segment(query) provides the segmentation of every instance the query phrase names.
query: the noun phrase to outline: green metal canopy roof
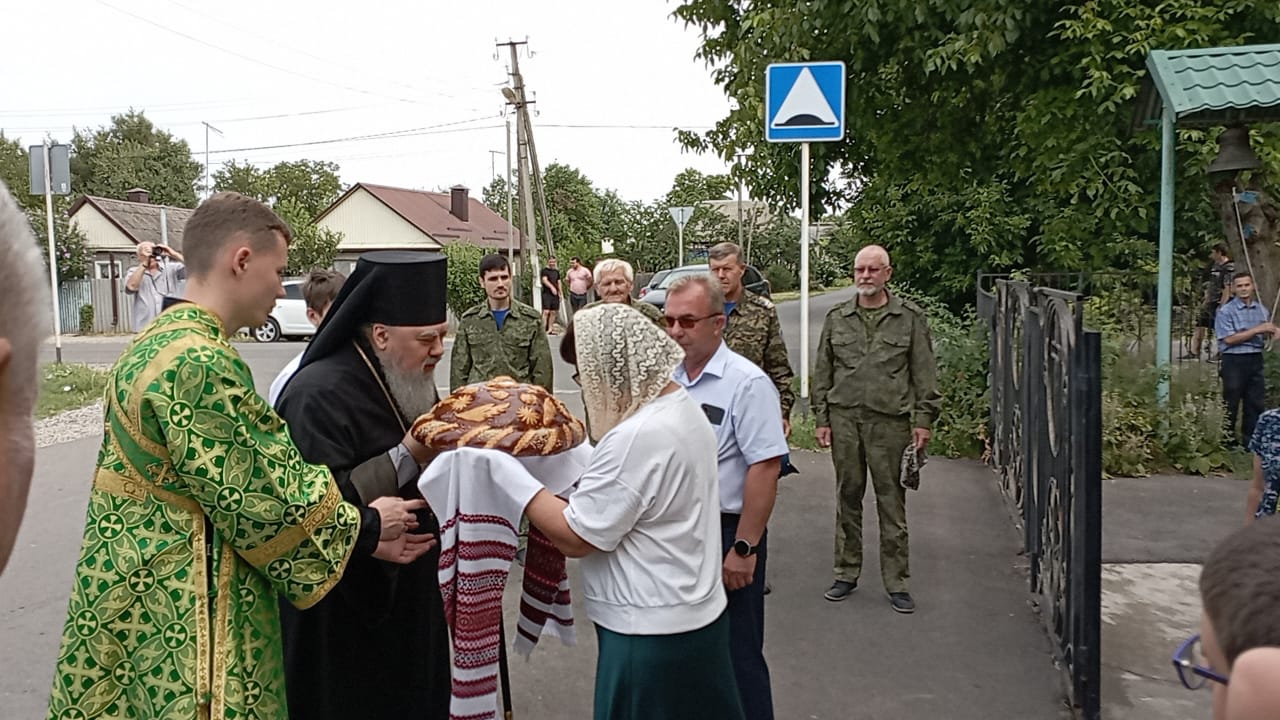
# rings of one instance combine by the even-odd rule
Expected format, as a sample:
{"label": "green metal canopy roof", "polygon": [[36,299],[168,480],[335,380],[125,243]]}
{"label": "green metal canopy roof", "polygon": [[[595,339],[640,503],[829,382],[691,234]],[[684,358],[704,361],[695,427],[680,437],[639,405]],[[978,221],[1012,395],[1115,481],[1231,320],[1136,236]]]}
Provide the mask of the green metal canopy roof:
{"label": "green metal canopy roof", "polygon": [[1143,85],[1134,119],[1135,127],[1159,124],[1163,107],[1166,102],[1175,112],[1177,125],[1182,128],[1230,125],[1240,123],[1280,121],[1280,44],[1182,50],[1152,50],[1147,58],[1148,78]]}

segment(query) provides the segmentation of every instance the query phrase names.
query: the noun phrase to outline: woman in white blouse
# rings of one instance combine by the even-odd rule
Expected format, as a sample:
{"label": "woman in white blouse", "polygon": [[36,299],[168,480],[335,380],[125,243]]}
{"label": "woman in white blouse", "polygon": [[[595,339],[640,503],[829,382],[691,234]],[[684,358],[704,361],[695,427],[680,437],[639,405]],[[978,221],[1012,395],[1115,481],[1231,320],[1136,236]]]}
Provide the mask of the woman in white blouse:
{"label": "woman in white blouse", "polygon": [[726,598],[721,579],[719,507],[715,434],[703,413],[683,388],[671,381],[672,370],[684,359],[680,347],[639,312],[622,304],[606,304],[577,313],[560,346],[565,360],[576,366],[596,450],[568,502],[543,490],[527,506],[526,516],[568,556],[581,558],[586,613],[596,625],[599,649],[594,700],[595,720],[656,720],[699,717],[733,720],[743,718],[730,658]]}

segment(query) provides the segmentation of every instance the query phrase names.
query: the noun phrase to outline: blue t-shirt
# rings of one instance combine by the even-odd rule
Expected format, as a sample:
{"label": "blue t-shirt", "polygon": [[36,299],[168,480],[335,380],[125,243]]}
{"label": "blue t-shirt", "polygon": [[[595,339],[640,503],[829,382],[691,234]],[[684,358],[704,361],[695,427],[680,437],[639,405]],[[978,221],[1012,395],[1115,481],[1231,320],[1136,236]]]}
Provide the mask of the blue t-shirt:
{"label": "blue t-shirt", "polygon": [[509,307],[508,309],[498,310],[492,310],[492,311],[498,330],[501,331],[504,325],[506,319],[510,311]]}
{"label": "blue t-shirt", "polygon": [[1252,437],[1249,442],[1249,450],[1259,457],[1263,475],[1263,493],[1259,506],[1255,511],[1255,517],[1276,514],[1277,502],[1280,497],[1280,409],[1273,409],[1262,413],[1258,420]]}
{"label": "blue t-shirt", "polygon": [[737,301],[725,301],[725,311],[726,319],[730,316],[737,304]]}

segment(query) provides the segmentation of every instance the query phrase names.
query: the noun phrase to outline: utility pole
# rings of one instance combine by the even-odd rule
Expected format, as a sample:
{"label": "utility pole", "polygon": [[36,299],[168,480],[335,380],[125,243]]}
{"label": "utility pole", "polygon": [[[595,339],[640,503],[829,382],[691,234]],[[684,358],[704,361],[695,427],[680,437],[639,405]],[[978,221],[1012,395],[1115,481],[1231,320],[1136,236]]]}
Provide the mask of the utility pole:
{"label": "utility pole", "polygon": [[743,224],[743,185],[741,177],[741,159],[748,156],[748,153],[735,153],[735,159],[738,163],[737,184],[737,211],[738,233],[738,242],[739,248],[743,248],[744,225]]}
{"label": "utility pole", "polygon": [[554,256],[554,249],[541,174],[537,159],[528,107],[531,103],[526,96],[526,89],[518,64],[518,47],[528,42],[508,41],[497,45],[508,47],[510,52],[512,87],[503,89],[503,94],[510,104],[514,105],[517,112],[517,135],[520,158],[519,167],[521,174],[522,202],[525,206],[524,213],[530,239],[532,268],[528,279],[532,286],[532,300],[535,308],[541,311],[541,299],[538,284],[538,265],[535,220],[533,209],[533,195],[536,190],[539,211],[542,213],[542,230],[548,246],[548,252]]}
{"label": "utility pole", "polygon": [[220,130],[206,122],[201,121],[205,128],[205,200],[212,196],[212,188],[210,182],[210,142],[209,133],[211,130],[220,137],[225,137]]}
{"label": "utility pole", "polygon": [[[513,190],[511,186],[512,174],[511,129],[511,122],[508,116],[505,123],[506,135],[506,155],[507,169],[504,181],[504,186],[507,203],[506,213],[507,225],[508,257],[508,262],[514,270],[513,243],[512,231],[513,225]],[[522,239],[522,258],[523,256],[523,237]]]}

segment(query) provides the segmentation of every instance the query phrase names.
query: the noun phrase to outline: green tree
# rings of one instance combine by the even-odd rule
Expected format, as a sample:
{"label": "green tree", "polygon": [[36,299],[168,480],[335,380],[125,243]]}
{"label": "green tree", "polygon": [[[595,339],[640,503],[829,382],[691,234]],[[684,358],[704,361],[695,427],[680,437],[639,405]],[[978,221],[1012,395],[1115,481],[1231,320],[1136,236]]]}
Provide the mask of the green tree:
{"label": "green tree", "polygon": [[460,316],[466,309],[485,300],[485,294],[479,283],[479,265],[486,252],[477,246],[467,243],[451,243],[444,246],[444,253],[447,258],[447,304],[455,316]]}
{"label": "green tree", "polygon": [[[1159,172],[1156,131],[1132,132],[1131,121],[1148,51],[1266,41],[1280,29],[1280,5],[1262,0],[1073,0],[1061,3],[1026,3],[1019,0],[942,0],[925,4],[907,0],[848,0],[809,3],[803,13],[781,1],[687,0],[674,13],[704,33],[699,54],[737,107],[705,134],[682,133],[680,139],[689,147],[714,151],[728,162],[741,149],[755,150],[740,171],[752,194],[789,209],[797,204],[798,147],[763,142],[764,67],[770,62],[843,59],[848,73],[846,141],[813,144],[813,177],[828,180],[814,184],[813,199],[817,216],[847,204],[841,236],[850,250],[872,241],[887,245],[894,254],[899,277],[956,301],[969,301],[977,270],[1150,268],[1156,244]],[[1205,167],[1216,150],[1206,132],[1180,131],[1176,218],[1180,252],[1198,251],[1222,233],[1209,194]],[[1267,177],[1279,177],[1280,163],[1268,156]]]}
{"label": "green tree", "polygon": [[[9,139],[0,131],[0,179],[9,189],[19,206],[24,210],[47,264],[47,215],[43,196],[29,195],[29,159],[28,150],[16,140]],[[60,281],[81,279],[88,276],[92,257],[83,234],[69,222],[67,214],[72,198],[65,196],[55,196],[53,200],[54,210],[55,253]]]}
{"label": "green tree", "polygon": [[277,203],[274,209],[289,225],[293,232],[293,238],[288,251],[288,262],[286,273],[292,276],[303,276],[313,269],[332,268],[343,235],[336,231],[318,226],[310,219],[307,209],[299,202],[291,197]]}
{"label": "green tree", "polygon": [[136,187],[148,189],[152,203],[194,208],[197,202],[196,187],[203,167],[192,158],[188,143],[156,127],[142,112],[130,110],[126,113],[114,116],[109,125],[95,130],[76,130],[72,142],[71,172],[74,192],[113,198],[123,199],[127,190]]}
{"label": "green tree", "polygon": [[301,160],[280,162],[264,171],[247,162],[226,162],[213,176],[214,190],[240,192],[270,205],[290,226],[295,236],[290,248],[287,274],[302,275],[312,269],[331,267],[337,255],[337,248],[342,239],[342,233],[316,226],[314,222],[318,215],[338,198],[343,190],[339,175],[340,167],[335,163],[324,161]]}

